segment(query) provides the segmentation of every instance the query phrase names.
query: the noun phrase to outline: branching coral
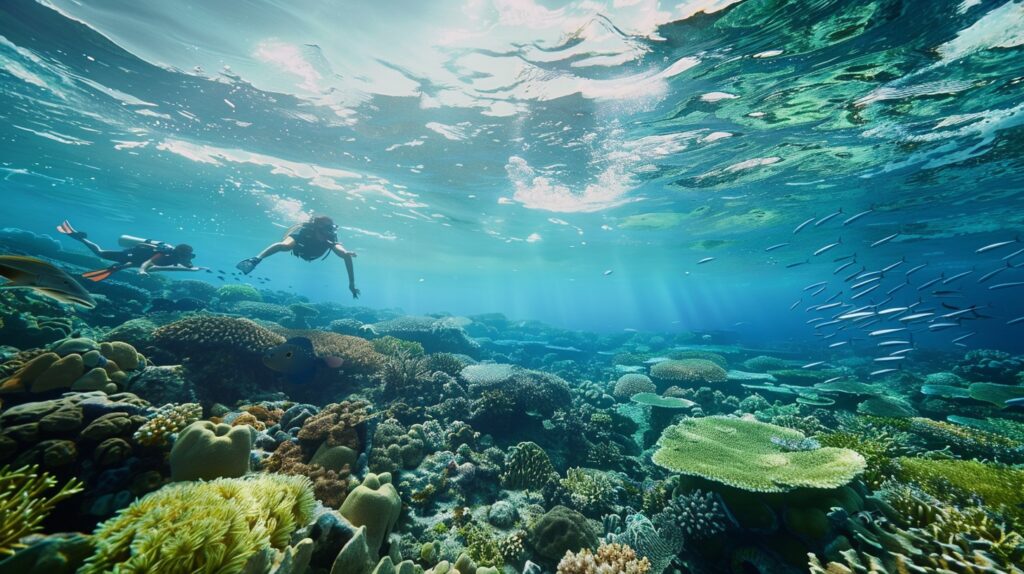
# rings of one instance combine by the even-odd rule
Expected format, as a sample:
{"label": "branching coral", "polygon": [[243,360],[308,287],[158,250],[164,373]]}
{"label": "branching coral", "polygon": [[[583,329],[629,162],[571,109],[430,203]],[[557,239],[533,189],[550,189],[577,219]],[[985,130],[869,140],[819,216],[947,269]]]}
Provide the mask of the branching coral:
{"label": "branching coral", "polygon": [[650,561],[646,558],[638,559],[635,551],[627,545],[614,544],[601,544],[594,553],[585,548],[578,553],[568,552],[558,565],[556,574],[646,574],[651,568]]}
{"label": "branching coral", "polygon": [[343,467],[340,471],[328,470],[317,464],[308,464],[304,461],[305,457],[301,447],[296,443],[289,441],[285,441],[278,447],[264,463],[264,469],[268,471],[288,475],[296,475],[308,477],[312,482],[312,486],[315,497],[326,506],[334,508],[340,508],[352,486],[349,477],[349,467]]}
{"label": "branching coral", "polygon": [[73,478],[54,493],[47,492],[57,486],[57,480],[47,472],[40,473],[38,467],[33,465],[12,469],[8,466],[0,467],[0,556],[13,554],[15,550],[24,546],[19,542],[21,538],[40,529],[40,524],[58,503],[82,491],[82,483]]}
{"label": "branching coral", "polygon": [[199,419],[202,414],[202,407],[195,403],[186,403],[179,405],[168,404],[162,407],[155,413],[135,433],[133,437],[136,442],[143,446],[160,447],[169,444],[172,436]]}
{"label": "branching coral", "polygon": [[260,475],[251,479],[219,479],[208,482],[184,483],[169,485],[138,500],[115,517],[100,525],[93,536],[98,549],[80,570],[80,574],[100,574],[106,572],[218,572],[226,574],[242,573],[253,555],[270,550],[285,550],[294,531],[311,522],[315,505],[308,478],[274,475]]}
{"label": "branching coral", "polygon": [[571,468],[566,471],[566,477],[559,481],[569,494],[573,506],[586,515],[598,515],[607,510],[615,495],[615,484],[606,473],[595,469]]}

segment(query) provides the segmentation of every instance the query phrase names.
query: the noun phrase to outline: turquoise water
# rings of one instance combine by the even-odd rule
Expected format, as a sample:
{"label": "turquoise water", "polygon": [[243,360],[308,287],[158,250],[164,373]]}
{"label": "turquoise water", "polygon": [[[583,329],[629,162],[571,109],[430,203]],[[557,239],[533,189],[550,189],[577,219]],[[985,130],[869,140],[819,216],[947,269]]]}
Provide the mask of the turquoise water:
{"label": "turquoise water", "polygon": [[[0,3],[0,558],[0,573],[201,572],[271,574],[843,574],[1024,572],[1024,0],[493,0],[354,2],[335,0],[6,0]],[[126,236],[194,247],[193,267],[172,271],[106,270],[76,230],[103,249],[120,250]],[[336,222],[340,255],[312,261],[275,253],[246,275],[237,266],[319,214]],[[349,286],[344,253],[353,253],[354,285]]]}
{"label": "turquoise water", "polygon": [[[832,260],[785,269],[841,236],[835,257],[855,252],[868,271],[905,257],[951,275],[975,266],[978,276],[1002,263],[973,253],[978,246],[1013,238],[1020,228],[1021,27],[1018,3],[899,2],[711,3],[711,14],[694,14],[703,4],[653,8],[647,2],[602,10],[580,5],[399,3],[382,19],[371,9],[308,2],[140,6],[135,2],[84,3],[6,2],[3,14],[4,191],[17,208],[2,223],[46,234],[64,217],[106,244],[125,233],[196,246],[198,265],[228,269],[313,212],[336,217],[344,245],[360,254],[356,266],[365,304],[417,312],[497,312],[599,331],[691,328],[804,337],[803,320],[786,312],[801,287],[831,277]],[[324,300],[344,300],[343,271],[333,262],[307,265],[280,256],[259,270],[273,285]],[[971,290],[968,301],[996,306],[1002,319],[1022,315],[1013,294]],[[839,210],[851,215],[873,207],[875,212],[846,228],[840,218],[792,236],[799,222]],[[896,231],[902,235],[877,250],[866,246]],[[769,254],[763,248],[784,241],[792,244]]]}

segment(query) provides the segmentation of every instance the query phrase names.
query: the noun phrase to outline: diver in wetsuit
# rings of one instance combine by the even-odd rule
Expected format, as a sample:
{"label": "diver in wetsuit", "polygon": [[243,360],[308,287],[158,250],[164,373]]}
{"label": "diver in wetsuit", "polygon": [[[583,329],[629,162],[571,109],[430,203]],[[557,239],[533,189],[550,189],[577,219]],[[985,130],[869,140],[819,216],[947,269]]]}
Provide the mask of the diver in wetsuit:
{"label": "diver in wetsuit", "polygon": [[127,268],[138,267],[140,275],[146,275],[150,272],[177,271],[202,271],[207,269],[191,265],[194,254],[193,248],[185,243],[175,246],[162,242],[137,238],[125,235],[120,237],[119,242],[126,249],[118,250],[105,250],[95,243],[88,240],[85,232],[75,230],[65,219],[57,228],[57,231],[79,241],[100,258],[115,262],[111,266],[102,269],[86,272],[82,276],[95,282],[102,281],[110,277],[113,273]]}
{"label": "diver in wetsuit", "polygon": [[294,255],[308,261],[325,258],[332,252],[344,260],[349,281],[349,290],[354,298],[358,298],[361,292],[355,285],[353,264],[352,259],[358,255],[354,252],[347,251],[337,238],[337,226],[330,217],[316,215],[306,222],[292,227],[281,241],[270,245],[258,255],[239,262],[236,267],[245,274],[250,274],[262,260],[276,253],[289,251]]}

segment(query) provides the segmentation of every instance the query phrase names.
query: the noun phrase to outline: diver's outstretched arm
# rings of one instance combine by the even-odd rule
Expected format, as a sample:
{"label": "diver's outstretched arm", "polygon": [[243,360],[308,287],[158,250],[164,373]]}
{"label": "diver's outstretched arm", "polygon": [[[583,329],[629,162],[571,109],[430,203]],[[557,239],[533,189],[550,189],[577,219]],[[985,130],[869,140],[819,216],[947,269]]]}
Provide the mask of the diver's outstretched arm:
{"label": "diver's outstretched arm", "polygon": [[354,252],[347,251],[341,243],[335,243],[332,248],[332,250],[335,254],[344,259],[349,281],[349,289],[352,294],[353,298],[358,298],[360,294],[360,290],[355,285],[353,259],[358,255]]}

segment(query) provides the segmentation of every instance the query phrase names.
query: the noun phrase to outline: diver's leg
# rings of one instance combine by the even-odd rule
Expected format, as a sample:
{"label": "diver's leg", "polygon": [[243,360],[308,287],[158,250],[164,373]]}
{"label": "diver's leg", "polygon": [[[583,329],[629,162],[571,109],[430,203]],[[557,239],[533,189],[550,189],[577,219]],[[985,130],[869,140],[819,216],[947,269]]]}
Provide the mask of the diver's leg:
{"label": "diver's leg", "polygon": [[252,272],[261,261],[265,258],[280,252],[290,251],[295,246],[295,239],[289,236],[284,238],[282,241],[272,244],[266,248],[258,255],[239,262],[235,267],[247,275]]}

